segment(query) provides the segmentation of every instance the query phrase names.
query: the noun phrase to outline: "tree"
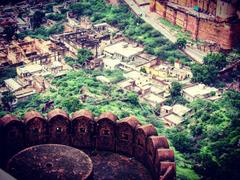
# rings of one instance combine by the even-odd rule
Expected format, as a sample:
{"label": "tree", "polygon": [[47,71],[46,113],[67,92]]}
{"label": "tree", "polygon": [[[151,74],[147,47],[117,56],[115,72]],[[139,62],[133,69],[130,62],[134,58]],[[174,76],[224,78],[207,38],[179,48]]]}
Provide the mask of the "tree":
{"label": "tree", "polygon": [[170,93],[171,97],[174,97],[172,98],[179,96],[181,96],[182,85],[180,83],[176,82],[172,82],[171,85]]}
{"label": "tree", "polygon": [[130,103],[134,105],[138,105],[138,98],[137,94],[133,92],[129,92],[127,95],[128,100]]}
{"label": "tree", "polygon": [[204,64],[208,66],[214,66],[218,71],[224,68],[227,64],[227,60],[225,55],[221,53],[212,53],[208,54],[205,58],[204,56]]}
{"label": "tree", "polygon": [[175,46],[179,48],[180,49],[185,49],[187,44],[187,42],[185,38],[178,38],[175,44]]}
{"label": "tree", "polygon": [[227,64],[226,56],[221,53],[210,53],[212,54],[208,54],[204,59],[204,63],[203,65],[197,64],[192,65],[191,69],[192,71],[193,76],[192,81],[194,82],[198,82],[203,83],[208,85],[215,84],[219,81],[217,81],[218,77],[218,72],[226,66]]}
{"label": "tree", "polygon": [[6,40],[8,41],[12,40],[12,39],[15,34],[17,28],[15,27],[17,26],[12,25],[5,27],[5,28],[3,33],[6,34]]}
{"label": "tree", "polygon": [[80,49],[78,50],[77,59],[77,63],[81,65],[82,65],[88,60],[91,58],[92,58],[93,54],[90,50],[83,48],[84,49]]}
{"label": "tree", "polygon": [[146,68],[145,67],[141,67],[140,70],[141,72],[146,73],[147,73]]}
{"label": "tree", "polygon": [[198,64],[194,64],[191,68],[193,76],[192,79],[193,82],[198,82],[203,83],[209,85],[216,83],[216,81],[218,74],[218,69],[213,65],[207,65],[203,64],[203,65]]}
{"label": "tree", "polygon": [[12,110],[11,109],[12,104],[14,101],[16,97],[9,91],[5,92],[4,93],[3,91],[1,100],[2,102],[5,110],[6,109],[8,111]]}
{"label": "tree", "polygon": [[63,14],[52,14],[54,13],[47,15],[47,18],[54,21],[60,21],[64,19],[65,17],[65,15]]}
{"label": "tree", "polygon": [[46,14],[41,11],[36,11],[33,15],[32,19],[31,17],[31,22],[33,29],[35,29],[39,27],[40,27],[43,22],[45,15]]}

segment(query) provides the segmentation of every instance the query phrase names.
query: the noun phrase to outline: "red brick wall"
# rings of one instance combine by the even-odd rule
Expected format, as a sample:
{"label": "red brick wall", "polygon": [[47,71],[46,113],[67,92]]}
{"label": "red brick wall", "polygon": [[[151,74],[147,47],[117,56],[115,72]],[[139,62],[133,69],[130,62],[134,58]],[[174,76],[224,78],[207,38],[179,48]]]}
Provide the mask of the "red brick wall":
{"label": "red brick wall", "polygon": [[172,23],[173,24],[177,23],[176,22],[176,11],[172,8],[171,7],[167,7],[166,12],[166,19]]}
{"label": "red brick wall", "polygon": [[177,25],[185,29],[187,25],[187,15],[185,13],[178,11],[177,14],[176,19],[177,17],[176,21],[176,25]]}
{"label": "red brick wall", "polygon": [[197,18],[193,16],[188,15],[187,18],[187,26],[186,30],[192,33],[192,36],[195,40],[196,37],[195,36],[197,33],[197,27],[198,29],[197,25],[198,23],[197,22]]}
{"label": "red brick wall", "polygon": [[224,23],[211,22],[213,21],[200,20],[199,23],[199,27],[198,38],[202,40],[206,40],[213,41],[217,43],[224,49],[230,49],[234,46],[239,42],[240,24],[229,24],[222,22]]}
{"label": "red brick wall", "polygon": [[132,129],[132,127],[126,123],[118,123],[117,126],[116,137],[117,135],[116,142],[116,151],[122,153],[129,155],[131,155],[133,154],[134,136],[135,129]]}

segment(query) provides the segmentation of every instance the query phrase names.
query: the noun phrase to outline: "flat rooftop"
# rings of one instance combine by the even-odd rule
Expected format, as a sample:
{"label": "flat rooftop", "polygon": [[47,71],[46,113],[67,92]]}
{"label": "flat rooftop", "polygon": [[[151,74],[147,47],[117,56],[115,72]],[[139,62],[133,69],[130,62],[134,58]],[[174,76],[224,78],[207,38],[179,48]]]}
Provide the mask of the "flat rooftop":
{"label": "flat rooftop", "polygon": [[179,116],[183,116],[191,110],[191,109],[187,107],[180,104],[176,104],[172,107],[173,109],[173,113],[174,113]]}
{"label": "flat rooftop", "polygon": [[131,57],[143,51],[144,49],[140,47],[137,47],[131,44],[127,44],[129,43],[123,41],[119,42],[115,44],[108,46],[104,49],[104,51],[109,53],[112,54],[118,54],[127,58]]}
{"label": "flat rooftop", "polygon": [[194,86],[183,89],[184,92],[194,97],[201,95],[205,95],[211,92],[216,92],[219,90],[213,87],[210,87],[203,84],[197,84],[199,85],[194,85]]}
{"label": "flat rooftop", "polygon": [[174,114],[172,114],[165,116],[163,119],[166,121],[173,123],[177,125],[181,123],[182,122],[182,118],[181,118],[178,116]]}
{"label": "flat rooftop", "polygon": [[13,91],[13,92],[18,90],[22,88],[22,87],[15,79],[11,78],[9,79],[4,80],[6,86],[9,87],[10,90]]}
{"label": "flat rooftop", "polygon": [[18,67],[17,66],[17,70],[21,73],[33,73],[38,72],[42,70],[42,66],[38,64],[28,64],[30,65],[25,65]]}

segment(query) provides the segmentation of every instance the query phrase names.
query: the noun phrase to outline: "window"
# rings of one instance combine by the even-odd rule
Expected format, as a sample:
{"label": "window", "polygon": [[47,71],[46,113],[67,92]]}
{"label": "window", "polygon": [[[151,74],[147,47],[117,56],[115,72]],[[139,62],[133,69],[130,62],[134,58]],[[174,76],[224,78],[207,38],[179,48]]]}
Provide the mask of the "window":
{"label": "window", "polygon": [[121,134],[121,139],[127,141],[128,141],[128,134],[124,133]]}
{"label": "window", "polygon": [[17,131],[13,131],[13,130],[9,132],[8,135],[9,138],[14,139],[15,138],[17,133],[15,132]]}
{"label": "window", "polygon": [[83,127],[80,127],[80,134],[84,134],[86,131],[87,130]]}
{"label": "window", "polygon": [[108,136],[110,135],[110,131],[108,129],[104,129],[106,130],[103,130],[103,135]]}
{"label": "window", "polygon": [[37,128],[33,128],[32,130],[32,134],[35,136],[39,133],[39,129]]}
{"label": "window", "polygon": [[143,145],[140,139],[138,139],[137,142],[138,146],[143,147]]}
{"label": "window", "polygon": [[61,127],[57,127],[56,129],[56,133],[59,134],[63,133],[62,132],[62,128]]}

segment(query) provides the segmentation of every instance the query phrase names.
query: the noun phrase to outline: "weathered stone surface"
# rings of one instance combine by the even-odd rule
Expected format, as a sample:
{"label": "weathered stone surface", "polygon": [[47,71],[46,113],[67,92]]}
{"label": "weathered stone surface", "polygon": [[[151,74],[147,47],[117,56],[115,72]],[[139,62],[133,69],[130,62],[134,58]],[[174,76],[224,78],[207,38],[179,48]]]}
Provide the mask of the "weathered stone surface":
{"label": "weathered stone surface", "polygon": [[[118,159],[116,155],[112,156],[104,153],[102,159],[106,154],[106,158],[110,158],[109,163],[105,164],[99,165],[99,172],[95,171],[101,175],[101,167],[106,173],[108,168],[110,174],[106,174],[106,177],[119,177],[120,179],[129,174],[129,179],[137,179],[144,174],[148,176],[142,167],[147,167],[152,177],[156,179],[169,179],[169,177],[174,180],[176,176],[175,163],[170,161],[174,161],[174,153],[169,148],[168,143],[165,137],[157,135],[157,132],[154,126],[149,124],[141,126],[140,122],[135,117],[131,116],[118,121],[116,116],[110,112],[102,113],[99,118],[94,118],[91,112],[86,110],[81,110],[72,114],[71,122],[68,114],[60,109],[55,109],[49,113],[47,118],[35,111],[27,112],[23,120],[18,120],[17,117],[11,115],[7,115],[0,119],[1,131],[2,135],[0,136],[1,140],[0,152],[4,161],[3,168],[6,168],[6,163],[12,155],[31,145],[30,141],[35,143],[36,139],[32,139],[30,132],[35,128],[39,128],[40,132],[42,132],[42,128],[46,121],[47,131],[44,130],[40,137],[48,137],[46,143],[52,144],[53,143],[61,144],[65,143],[71,146],[79,148],[85,151],[92,151],[101,150],[108,151],[110,154],[115,152],[130,156],[131,158],[123,156],[124,161]],[[13,170],[13,173],[25,173],[30,176],[31,174],[35,177],[34,172],[38,168],[31,169],[32,165],[28,163],[38,164],[46,159],[34,152],[25,156],[29,158],[23,167],[19,166],[19,170]],[[61,162],[64,169],[55,172],[61,178],[63,173],[72,169],[68,165],[70,160],[67,158]],[[141,161],[143,166],[141,167],[132,162],[133,156],[136,157],[136,161]],[[61,158],[53,157],[58,162],[64,156],[64,152],[60,153]],[[77,154],[69,151],[73,158]],[[91,153],[91,157],[94,158],[98,154]],[[31,157],[39,159],[34,160],[30,161]],[[37,141],[37,143],[43,143],[43,141]],[[152,169],[157,169],[157,171],[152,171]],[[74,158],[72,162],[76,162]],[[97,146],[94,145],[97,141]],[[116,163],[119,168],[116,168]],[[133,168],[133,173],[127,171],[132,171]],[[50,164],[46,166],[53,166]],[[136,175],[137,171],[139,175]]]}
{"label": "weathered stone surface", "polygon": [[91,158],[93,162],[94,170],[94,179],[97,180],[127,180],[125,179],[132,180],[151,180],[152,178],[150,173],[141,163],[137,161],[133,158],[131,158],[121,155],[109,152],[99,151],[92,153],[88,153]]}
{"label": "weathered stone surface", "polygon": [[63,145],[50,144],[46,145],[40,145],[31,147],[24,150],[20,152],[10,159],[8,163],[7,169],[9,173],[15,177],[20,180],[24,180],[31,179],[35,180],[58,179],[91,179],[92,177],[93,165],[91,159],[83,152],[77,149]]}

